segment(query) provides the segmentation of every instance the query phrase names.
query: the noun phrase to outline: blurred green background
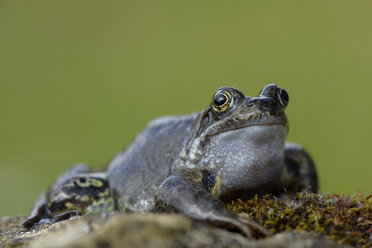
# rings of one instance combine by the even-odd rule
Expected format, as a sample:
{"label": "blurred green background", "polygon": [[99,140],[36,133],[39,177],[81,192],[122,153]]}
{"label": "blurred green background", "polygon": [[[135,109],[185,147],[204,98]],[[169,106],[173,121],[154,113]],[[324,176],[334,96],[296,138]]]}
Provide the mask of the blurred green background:
{"label": "blurred green background", "polygon": [[215,90],[222,85],[234,86],[248,95],[255,95],[268,83],[275,82],[286,89],[291,97],[287,110],[290,126],[289,140],[301,143],[313,155],[320,177],[321,191],[332,193],[352,193],[359,189],[365,195],[372,193],[372,153],[371,149],[372,103],[372,1],[275,1],[92,1],[8,1],[0,0],[0,197],[0,216],[28,213],[36,197],[64,170],[78,162],[85,162],[99,169],[118,152],[152,119],[162,115],[175,114],[179,115],[201,110],[207,106]]}

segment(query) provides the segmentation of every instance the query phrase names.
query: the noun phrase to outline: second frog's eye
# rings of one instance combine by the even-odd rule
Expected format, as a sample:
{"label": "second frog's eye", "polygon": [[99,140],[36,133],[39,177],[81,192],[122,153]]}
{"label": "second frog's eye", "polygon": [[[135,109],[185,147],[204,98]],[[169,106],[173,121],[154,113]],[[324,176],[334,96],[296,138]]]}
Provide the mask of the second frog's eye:
{"label": "second frog's eye", "polygon": [[219,113],[219,112],[223,112],[225,111],[233,104],[233,100],[234,100],[229,91],[217,91],[214,96],[212,102],[212,104],[213,110]]}
{"label": "second frog's eye", "polygon": [[288,105],[289,97],[287,92],[283,89],[279,87],[278,86],[276,93],[278,99],[283,108],[284,108]]}

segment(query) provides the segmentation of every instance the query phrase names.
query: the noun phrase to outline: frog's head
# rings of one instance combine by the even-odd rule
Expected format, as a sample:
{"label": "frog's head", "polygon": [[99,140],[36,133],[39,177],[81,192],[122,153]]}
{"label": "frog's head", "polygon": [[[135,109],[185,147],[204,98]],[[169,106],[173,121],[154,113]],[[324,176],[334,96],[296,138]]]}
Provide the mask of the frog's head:
{"label": "frog's head", "polygon": [[195,168],[212,170],[220,176],[225,189],[221,191],[230,191],[236,188],[248,190],[270,182],[282,169],[284,157],[284,144],[288,129],[287,119],[285,111],[289,98],[287,92],[274,84],[270,84],[263,88],[257,97],[248,97],[238,90],[230,87],[221,87],[214,93],[210,105],[198,115],[194,123],[193,130],[188,141],[175,165],[179,168]]}
{"label": "frog's head", "polygon": [[205,111],[198,129],[198,136],[208,133],[208,136],[212,136],[226,131],[243,128],[250,126],[265,125],[281,125],[287,127],[287,119],[284,111],[288,103],[289,98],[287,92],[274,84],[270,84],[262,89],[258,97],[248,97],[238,90],[230,87],[220,87],[214,94],[211,103]]}

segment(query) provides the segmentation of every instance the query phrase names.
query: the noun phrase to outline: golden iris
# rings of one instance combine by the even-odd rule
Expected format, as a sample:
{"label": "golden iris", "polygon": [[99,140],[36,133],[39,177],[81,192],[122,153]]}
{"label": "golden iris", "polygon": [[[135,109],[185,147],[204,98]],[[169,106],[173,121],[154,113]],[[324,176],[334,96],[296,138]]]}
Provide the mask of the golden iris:
{"label": "golden iris", "polygon": [[220,92],[216,92],[216,93],[213,98],[212,105],[214,111],[219,112],[223,112],[227,110],[231,105],[233,103],[233,99],[231,95],[228,91],[222,91]]}

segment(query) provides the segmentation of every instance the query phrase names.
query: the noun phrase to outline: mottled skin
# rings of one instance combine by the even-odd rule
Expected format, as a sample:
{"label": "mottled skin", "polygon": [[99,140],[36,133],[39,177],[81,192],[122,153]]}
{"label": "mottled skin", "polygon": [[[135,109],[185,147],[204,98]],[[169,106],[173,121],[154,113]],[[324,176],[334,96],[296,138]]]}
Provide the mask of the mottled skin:
{"label": "mottled skin", "polygon": [[[37,201],[30,216],[25,222],[25,226],[68,218],[73,215],[95,212],[108,212],[114,208],[119,211],[165,211],[179,212],[193,218],[231,229],[239,230],[248,236],[255,230],[265,231],[255,224],[226,210],[223,203],[238,197],[243,199],[257,193],[271,192],[275,194],[286,192],[295,192],[306,189],[310,186],[313,191],[317,191],[318,186],[317,175],[311,157],[298,145],[285,141],[288,129],[288,124],[285,109],[288,103],[288,96],[285,90],[271,83],[264,88],[257,97],[247,97],[235,88],[223,87],[216,91],[209,106],[199,113],[181,117],[163,117],[150,122],[147,126],[124,151],[113,158],[109,164],[106,175],[90,173],[87,167],[79,165],[67,172],[58,179],[45,195]],[[90,185],[87,181],[95,183]]]}

